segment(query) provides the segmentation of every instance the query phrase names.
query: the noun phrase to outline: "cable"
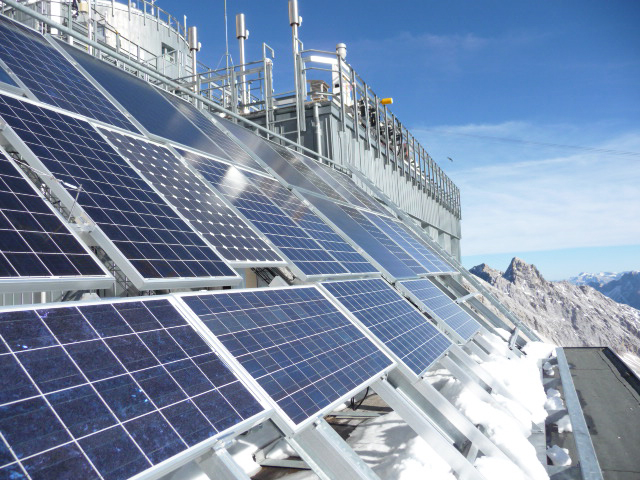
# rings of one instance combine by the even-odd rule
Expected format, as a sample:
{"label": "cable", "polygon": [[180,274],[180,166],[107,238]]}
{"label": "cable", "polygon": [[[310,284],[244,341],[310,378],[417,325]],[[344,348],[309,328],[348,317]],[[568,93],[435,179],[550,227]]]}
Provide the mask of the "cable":
{"label": "cable", "polygon": [[541,146],[559,148],[573,149],[613,155],[630,156],[640,156],[640,152],[634,152],[609,149],[605,149],[593,147],[562,144],[539,142],[526,140],[492,136],[457,132],[436,129],[422,128],[418,128],[421,130],[448,135],[461,136],[505,142],[506,143],[513,143],[536,146]]}
{"label": "cable", "polygon": [[370,387],[367,387],[367,388],[364,395],[360,401],[356,406],[355,403],[355,397],[352,397],[350,403],[350,408],[355,411],[356,410],[361,407],[364,401],[367,397],[369,393]]}

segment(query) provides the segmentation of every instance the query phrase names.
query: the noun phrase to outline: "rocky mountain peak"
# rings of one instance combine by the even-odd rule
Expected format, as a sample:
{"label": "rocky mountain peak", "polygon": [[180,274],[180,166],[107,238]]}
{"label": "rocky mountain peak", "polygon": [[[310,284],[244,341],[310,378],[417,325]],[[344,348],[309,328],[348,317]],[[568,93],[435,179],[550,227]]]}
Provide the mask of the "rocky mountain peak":
{"label": "rocky mountain peak", "polygon": [[[504,274],[484,264],[473,267],[470,271],[489,284],[494,295],[518,317],[526,324],[536,330],[544,337],[562,346],[610,346],[620,354],[632,355],[636,362],[640,353],[640,311],[627,305],[620,304],[590,286],[584,285],[575,285],[566,281],[556,282],[545,280],[537,268],[518,258],[513,259]],[[609,283],[619,296],[629,298],[633,292],[638,292],[640,286],[634,282],[628,281],[621,285],[615,281]],[[636,273],[628,280],[640,280],[640,274]]]}
{"label": "rocky mountain peak", "polygon": [[520,280],[530,283],[534,283],[545,282],[545,280],[535,265],[527,263],[518,257],[514,257],[509,266],[503,275],[505,279],[512,283],[515,283]]}
{"label": "rocky mountain peak", "polygon": [[480,278],[491,284],[494,284],[497,278],[502,276],[503,272],[499,270],[494,269],[485,263],[472,267],[470,270],[471,273]]}

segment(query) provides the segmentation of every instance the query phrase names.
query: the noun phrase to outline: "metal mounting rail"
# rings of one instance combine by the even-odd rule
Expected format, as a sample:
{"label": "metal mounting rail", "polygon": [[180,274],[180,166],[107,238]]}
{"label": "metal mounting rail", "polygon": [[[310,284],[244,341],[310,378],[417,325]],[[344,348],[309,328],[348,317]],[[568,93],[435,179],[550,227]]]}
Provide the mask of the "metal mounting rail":
{"label": "metal mounting rail", "polygon": [[557,348],[557,365],[563,388],[564,398],[573,430],[573,436],[578,454],[580,463],[581,476],[583,480],[604,480],[603,474],[599,464],[595,450],[575,387],[572,378],[568,362],[563,348]]}

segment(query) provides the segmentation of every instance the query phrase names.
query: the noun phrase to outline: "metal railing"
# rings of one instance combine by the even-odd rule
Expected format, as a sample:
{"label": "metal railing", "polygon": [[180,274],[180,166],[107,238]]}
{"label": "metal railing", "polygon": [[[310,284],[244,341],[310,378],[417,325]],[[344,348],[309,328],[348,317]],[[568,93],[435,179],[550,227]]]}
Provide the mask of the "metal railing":
{"label": "metal railing", "polygon": [[[377,157],[382,157],[399,175],[403,175],[418,188],[422,189],[460,218],[461,210],[459,189],[437,164],[425,149],[381,100],[373,90],[338,53],[311,49],[300,51],[300,65],[301,87],[296,104],[321,101],[332,102],[339,107],[340,122],[342,131],[346,131],[348,123],[353,125],[353,134],[364,141],[366,148],[371,149]],[[298,120],[298,128],[304,129],[304,122]],[[317,87],[322,85],[326,87],[325,91]],[[312,85],[311,90],[306,87]]]}
{"label": "metal railing", "polygon": [[[340,127],[344,132],[351,123],[354,137],[390,165],[392,170],[403,176],[417,188],[433,198],[460,219],[461,214],[460,191],[422,146],[370,87],[338,53],[303,48],[302,42],[296,59],[297,91],[273,93],[273,68],[274,50],[263,43],[263,57],[260,61],[213,70],[199,63],[195,83],[189,56],[179,51],[157,55],[124,37],[97,10],[93,11],[93,38],[88,38],[88,25],[73,19],[70,3],[59,0],[33,0],[25,3],[36,14],[31,20],[43,33],[47,32],[82,45],[96,56],[192,100],[198,107],[217,112],[205,99],[234,114],[235,121],[242,118],[235,116],[265,111],[265,132],[257,131],[268,138],[279,138],[282,143],[289,144],[289,140],[276,133],[275,109],[294,105],[296,110],[298,137],[305,127],[305,105],[311,103],[332,102],[339,107]],[[141,15],[173,31],[184,38],[185,28],[176,19],[146,0],[122,2],[111,0],[98,0],[101,6],[127,5],[130,15]],[[71,35],[53,24],[37,18],[37,14],[51,18],[55,22],[81,35]],[[1,10],[30,15],[25,11],[11,6],[0,0]],[[322,82],[329,87],[324,91],[307,87],[310,82]],[[334,163],[320,152],[312,152],[311,156]],[[58,16],[52,13],[52,5],[60,6]],[[310,151],[294,141],[295,148],[301,151]],[[163,79],[150,75],[147,69],[157,72]],[[185,93],[185,88],[200,94]],[[248,96],[241,95],[245,85]],[[92,41],[100,45],[92,48]]]}

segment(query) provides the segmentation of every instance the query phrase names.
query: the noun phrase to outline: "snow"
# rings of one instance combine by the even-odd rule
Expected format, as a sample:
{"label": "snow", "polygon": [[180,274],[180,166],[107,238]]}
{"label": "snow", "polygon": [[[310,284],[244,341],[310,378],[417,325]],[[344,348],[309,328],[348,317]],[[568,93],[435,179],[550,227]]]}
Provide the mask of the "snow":
{"label": "snow", "polygon": [[567,414],[566,414],[555,422],[556,426],[557,424],[558,432],[561,433],[568,432],[572,432],[572,426],[569,415]]}
{"label": "snow", "polygon": [[[485,433],[513,462],[500,457],[483,456],[476,459],[474,466],[488,480],[549,480],[545,466],[538,460],[535,449],[528,439],[532,431],[532,425],[543,423],[547,415],[544,407],[548,399],[543,387],[540,375],[540,368],[555,351],[555,345],[537,342],[526,345],[527,356],[508,359],[501,355],[492,355],[489,361],[482,362],[482,367],[507,387],[515,400],[492,393],[495,404],[480,399],[471,391],[466,388],[446,370],[431,371],[426,379],[431,383],[474,424],[480,425]],[[382,480],[415,480],[425,478],[432,480],[454,480],[455,476],[447,462],[425,441],[420,437],[395,413],[390,413],[362,422],[346,441]],[[269,453],[269,458],[285,458],[292,454],[289,446],[282,442],[276,442]],[[285,476],[287,480],[310,480],[319,478],[311,471],[302,471]],[[506,344],[499,336],[486,336],[499,352],[505,352]],[[555,455],[556,461],[566,461],[563,450],[549,449],[549,455]],[[570,428],[570,422],[560,419],[559,428]]]}
{"label": "snow", "polygon": [[553,464],[554,465],[564,466],[568,466],[572,464],[572,461],[569,455],[569,451],[556,445],[552,445],[554,446],[547,448],[547,455]]}
{"label": "snow", "polygon": [[[357,428],[347,440],[350,445],[381,479],[390,480],[413,480],[421,478],[428,478],[432,480],[456,480],[448,464],[394,412],[382,416],[366,421]],[[297,473],[287,476],[287,480],[309,480],[317,478],[314,473],[308,471]]]}
{"label": "snow", "polygon": [[545,409],[548,411],[552,411],[563,410],[565,407],[564,401],[562,400],[560,392],[556,389],[550,388],[547,392],[547,399],[545,403]]}

